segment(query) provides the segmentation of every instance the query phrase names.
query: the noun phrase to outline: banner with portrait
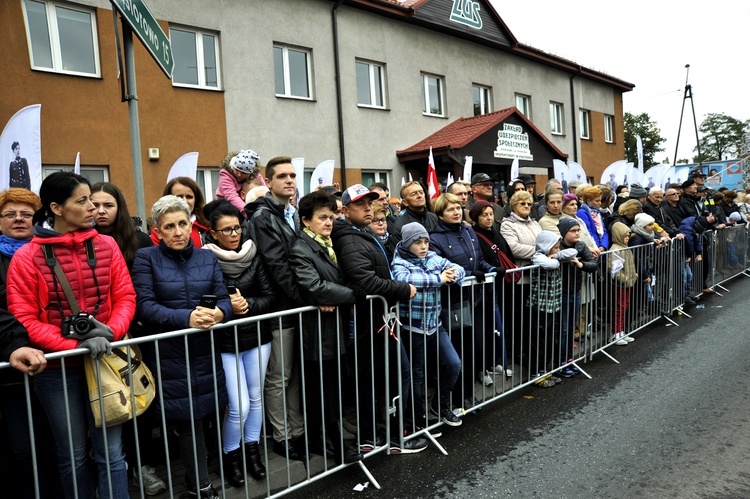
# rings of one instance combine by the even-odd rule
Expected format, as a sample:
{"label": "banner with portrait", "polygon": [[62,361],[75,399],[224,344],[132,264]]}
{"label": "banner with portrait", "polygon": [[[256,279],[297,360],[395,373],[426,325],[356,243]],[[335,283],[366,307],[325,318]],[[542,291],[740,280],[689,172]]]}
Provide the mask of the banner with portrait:
{"label": "banner with portrait", "polygon": [[0,136],[0,191],[12,187],[22,187],[38,193],[42,180],[41,135],[40,121],[41,117],[41,104],[34,104],[21,109],[11,117]]}

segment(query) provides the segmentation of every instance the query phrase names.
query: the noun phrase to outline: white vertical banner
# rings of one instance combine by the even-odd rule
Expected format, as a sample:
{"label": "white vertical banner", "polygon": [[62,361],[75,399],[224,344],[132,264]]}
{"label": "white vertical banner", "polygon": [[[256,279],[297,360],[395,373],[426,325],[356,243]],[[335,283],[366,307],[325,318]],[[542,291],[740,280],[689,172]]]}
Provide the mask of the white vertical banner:
{"label": "white vertical banner", "polygon": [[12,187],[23,187],[38,193],[42,180],[41,135],[40,123],[41,109],[41,104],[35,104],[23,108],[14,114],[7,123],[0,137],[0,191]]}
{"label": "white vertical banner", "polygon": [[446,188],[451,185],[454,181],[452,173],[449,172],[447,176],[446,184]]}
{"label": "white vertical banner", "polygon": [[74,165],[74,173],[80,175],[80,152],[77,152],[77,153]]}
{"label": "white vertical banner", "polygon": [[295,170],[297,183],[297,192],[300,197],[305,194],[304,177],[304,169],[305,161],[303,157],[292,158],[292,164]]}
{"label": "white vertical banner", "polygon": [[576,162],[570,161],[567,165],[571,175],[571,180],[577,180],[581,181],[585,183],[587,182],[587,176],[582,166]]}
{"label": "white vertical banner", "polygon": [[510,171],[510,180],[518,179],[520,174],[520,169],[519,162],[518,158],[514,158],[511,164]]}
{"label": "white vertical banner", "polygon": [[462,178],[466,181],[470,181],[471,180],[473,164],[473,156],[466,156],[465,159],[463,174]]}
{"label": "white vertical banner", "polygon": [[318,185],[329,186],[333,184],[333,178],[335,162],[334,160],[325,160],[317,165],[311,176],[311,184],[309,188],[310,192],[314,191]]}
{"label": "white vertical banner", "polygon": [[167,183],[174,178],[179,177],[187,177],[193,180],[195,180],[197,176],[197,169],[199,152],[190,152],[184,154],[175,161],[168,174],[167,179]]}

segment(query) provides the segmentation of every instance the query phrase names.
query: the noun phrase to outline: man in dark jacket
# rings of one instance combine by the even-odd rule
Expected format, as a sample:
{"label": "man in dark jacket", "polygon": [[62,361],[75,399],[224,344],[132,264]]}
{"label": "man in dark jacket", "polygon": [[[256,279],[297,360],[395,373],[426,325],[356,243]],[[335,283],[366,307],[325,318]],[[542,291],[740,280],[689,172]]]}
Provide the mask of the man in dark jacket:
{"label": "man in dark jacket", "polygon": [[[270,192],[245,207],[249,222],[250,236],[257,246],[257,251],[274,286],[275,295],[279,297],[277,310],[286,310],[302,306],[297,284],[289,263],[291,251],[298,238],[299,220],[296,209],[290,204],[290,200],[296,193],[297,184],[295,170],[290,157],[274,157],[266,165],[266,183]],[[265,385],[265,403],[268,419],[273,429],[274,451],[290,459],[305,460],[304,427],[300,403],[299,359],[297,353],[298,340],[295,334],[295,316],[287,316],[282,319],[280,330],[276,320],[272,334],[272,344]]]}
{"label": "man in dark jacket", "polygon": [[[377,194],[371,192],[361,184],[355,184],[345,190],[342,196],[343,212],[347,221],[336,221],[332,233],[334,249],[340,266],[347,284],[360,287],[369,295],[381,295],[387,302],[389,308],[401,300],[409,300],[416,295],[416,288],[411,284],[393,280],[385,250],[369,227],[372,219],[372,202]],[[349,340],[357,342],[347,347],[347,355],[356,352],[359,370],[356,374],[359,397],[360,419],[358,423],[361,438],[360,449],[368,453],[378,442],[372,423],[374,411],[372,390],[374,373],[385,373],[386,341],[389,363],[395,365],[400,350],[401,362],[401,386],[397,384],[397,371],[391,368],[387,375],[392,399],[400,390],[402,397],[401,404],[406,404],[410,391],[410,367],[404,347],[389,332],[394,326],[391,320],[384,324],[383,319],[389,311],[384,309],[380,300],[376,299],[371,301],[358,301],[356,312],[356,334]],[[391,452],[397,454],[418,452],[426,448],[427,442],[421,438],[407,440],[401,448],[397,417],[391,420]],[[391,400],[384,400],[384,380],[375,376],[376,397],[389,405]]]}
{"label": "man in dark jacket", "polygon": [[[468,198],[465,208],[470,210],[473,205],[476,201],[483,200],[491,203],[495,217],[494,227],[499,231],[501,221],[505,214],[505,210],[493,201],[493,195],[494,181],[487,173],[477,173],[471,177],[471,193]],[[424,227],[430,232],[432,232],[432,228]]]}
{"label": "man in dark jacket", "polygon": [[415,181],[405,183],[401,188],[400,194],[405,210],[394,222],[391,237],[394,247],[401,239],[401,229],[405,224],[417,221],[429,231],[433,229],[437,223],[438,219],[436,215],[428,210],[427,205],[427,201],[424,188],[420,182]]}
{"label": "man in dark jacket", "polygon": [[682,237],[671,217],[668,215],[663,207],[664,199],[664,192],[661,187],[655,186],[650,189],[646,201],[642,204],[644,212],[652,217],[662,230],[668,234],[670,238]]}

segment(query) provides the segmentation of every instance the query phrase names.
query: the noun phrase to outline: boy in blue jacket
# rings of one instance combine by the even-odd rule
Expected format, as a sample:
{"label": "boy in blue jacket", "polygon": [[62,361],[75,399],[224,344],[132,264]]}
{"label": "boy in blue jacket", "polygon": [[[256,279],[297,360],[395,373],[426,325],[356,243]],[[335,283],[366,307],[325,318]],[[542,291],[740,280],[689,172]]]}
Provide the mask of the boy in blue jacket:
{"label": "boy in blue jacket", "polygon": [[429,236],[425,228],[417,222],[410,222],[401,228],[402,239],[397,246],[391,268],[394,280],[407,282],[417,287],[417,293],[411,301],[401,301],[399,307],[402,329],[407,333],[404,338],[412,369],[412,391],[415,425],[417,430],[427,426],[425,406],[421,389],[425,378],[425,361],[433,362],[436,358],[439,364],[438,379],[439,414],[443,422],[451,426],[458,426],[463,422],[452,411],[450,405],[450,394],[459,375],[461,362],[440,319],[441,311],[439,288],[444,284],[462,282],[465,277],[464,269],[429,250]]}

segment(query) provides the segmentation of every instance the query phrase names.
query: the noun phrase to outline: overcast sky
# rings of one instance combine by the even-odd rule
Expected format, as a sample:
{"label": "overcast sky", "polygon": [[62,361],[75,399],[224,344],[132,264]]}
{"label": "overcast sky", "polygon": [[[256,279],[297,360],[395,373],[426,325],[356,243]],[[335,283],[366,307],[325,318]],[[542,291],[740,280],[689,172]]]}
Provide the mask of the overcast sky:
{"label": "overcast sky", "polygon": [[[746,34],[750,28],[750,0],[713,0],[709,2],[680,2],[672,0],[632,0],[620,4],[598,0],[578,0],[562,1],[538,0],[526,1],[490,0],[499,15],[519,42],[574,61],[579,64],[635,84],[635,90],[624,94],[624,111],[635,114],[648,113],[666,138],[665,151],[656,154],[656,160],[673,159],[680,120],[687,71],[684,66],[690,63],[689,80],[692,88],[696,119],[699,126],[707,113],[723,113],[741,120],[750,119],[750,37]],[[685,112],[679,144],[678,158],[692,158],[696,140],[689,98],[685,103]]]}

